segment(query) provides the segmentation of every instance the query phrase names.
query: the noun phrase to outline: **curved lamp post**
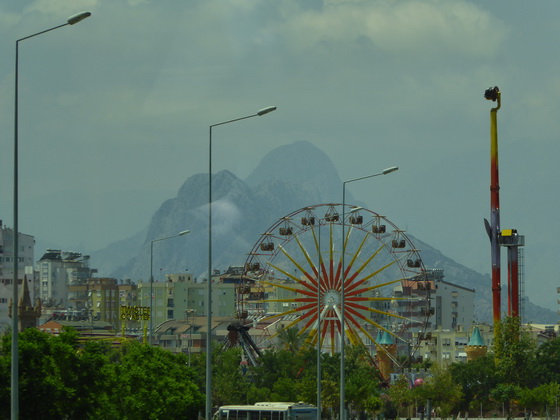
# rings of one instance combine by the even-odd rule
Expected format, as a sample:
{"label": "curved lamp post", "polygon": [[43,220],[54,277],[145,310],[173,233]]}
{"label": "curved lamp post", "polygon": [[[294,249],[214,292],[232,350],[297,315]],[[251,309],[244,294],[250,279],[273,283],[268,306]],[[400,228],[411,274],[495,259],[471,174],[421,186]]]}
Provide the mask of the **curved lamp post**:
{"label": "curved lamp post", "polygon": [[18,175],[19,171],[18,166],[18,90],[19,44],[20,42],[65,26],[73,25],[90,16],[91,12],[83,12],[69,17],[66,23],[56,26],[16,40],[15,63],[14,126],[14,171],[13,206],[13,282],[12,313],[12,335],[11,358],[11,419],[16,420],[19,415],[19,402],[18,343],[19,322],[18,317],[18,264],[19,254],[18,250],[19,244],[18,236],[19,232],[18,219]]}
{"label": "curved lamp post", "polygon": [[150,251],[150,314],[149,337],[149,342],[148,340],[149,346],[153,344],[152,340],[153,334],[153,319],[154,315],[153,310],[153,299],[154,301],[153,292],[153,246],[154,242],[162,241],[164,240],[186,235],[186,234],[190,233],[190,230],[184,230],[177,234],[156,239],[151,240]]}
{"label": "curved lamp post", "polygon": [[321,394],[322,390],[322,386],[321,382],[322,378],[321,365],[321,332],[322,334],[321,325],[321,281],[323,261],[322,262],[321,241],[321,223],[322,219],[318,219],[318,250],[319,248],[318,262],[317,299],[317,345],[316,349],[317,355],[316,366],[317,364],[317,420],[321,420],[322,404]]}
{"label": "curved lamp post", "polygon": [[[389,167],[381,172],[374,174],[362,177],[351,179],[343,182],[343,204],[342,227],[342,255],[341,259],[342,269],[342,278],[340,303],[341,307],[340,311],[341,315],[340,348],[340,420],[346,420],[345,403],[345,332],[345,284],[346,280],[345,265],[345,254],[346,250],[345,231],[345,215],[346,193],[346,184],[361,180],[391,173],[398,170],[398,167]],[[360,207],[356,207],[350,211],[353,212],[360,210]]]}
{"label": "curved lamp post", "polygon": [[277,106],[269,106],[258,111],[254,114],[214,124],[209,126],[209,175],[208,183],[209,181],[208,212],[208,266],[207,293],[207,324],[206,347],[206,395],[205,418],[208,420],[212,418],[212,398],[211,394],[212,386],[211,363],[212,351],[211,341],[212,323],[212,241],[212,131],[214,127],[231,123],[250,118],[265,115],[276,110]]}

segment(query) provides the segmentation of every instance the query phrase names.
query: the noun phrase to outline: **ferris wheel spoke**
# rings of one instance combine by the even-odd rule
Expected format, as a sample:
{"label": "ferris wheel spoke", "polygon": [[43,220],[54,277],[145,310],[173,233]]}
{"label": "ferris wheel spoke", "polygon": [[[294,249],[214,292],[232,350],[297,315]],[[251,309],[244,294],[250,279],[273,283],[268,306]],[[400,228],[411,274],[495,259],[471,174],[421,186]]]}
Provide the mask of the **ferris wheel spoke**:
{"label": "ferris wheel spoke", "polygon": [[359,269],[355,271],[353,275],[347,278],[345,288],[348,284],[352,288],[356,287],[361,284],[368,280],[368,279],[373,277],[392,265],[396,261],[394,261],[371,274],[363,278],[355,284],[350,285],[358,275],[366,268],[367,268],[370,263],[378,254],[384,247],[383,244],[379,249],[368,258],[359,268]]}
{"label": "ferris wheel spoke", "polygon": [[[314,277],[309,274],[290,254],[286,251],[282,245],[279,245],[279,248],[281,251],[292,263],[313,285],[317,286],[317,283]],[[301,282],[301,279],[296,279],[298,278],[294,276],[295,279],[302,284],[309,286],[306,282]]]}
{"label": "ferris wheel spoke", "polygon": [[299,321],[297,318],[296,320],[295,320],[291,322],[287,325],[279,329],[273,334],[269,337],[272,339],[278,336],[280,333],[289,329],[296,325]]}
{"label": "ferris wheel spoke", "polygon": [[418,301],[407,297],[370,297],[358,296],[354,296],[352,297],[347,297],[347,300],[349,300],[353,302],[357,302],[359,301],[363,302],[367,301],[371,302],[375,301],[380,302],[404,301]]}
{"label": "ferris wheel spoke", "polygon": [[352,327],[348,326],[346,334],[347,335],[349,340],[352,345],[358,345],[362,343],[362,342],[357,333]]}
{"label": "ferris wheel spoke", "polygon": [[[356,316],[362,319],[369,324],[374,326],[377,328],[386,332],[398,340],[402,342],[406,342],[407,341],[393,332],[384,327],[380,324],[363,316],[356,312]],[[366,335],[367,333],[367,337],[375,343],[378,344],[376,340],[358,323],[356,325],[361,329],[359,330],[363,330]]]}
{"label": "ferris wheel spoke", "polygon": [[[314,246],[318,256],[319,264],[318,263],[319,268],[323,265],[323,259],[320,246],[320,243],[318,239],[314,228],[312,228],[311,231],[312,233]],[[312,263],[309,264],[313,266],[313,270],[316,275],[319,276],[319,270],[320,269],[316,268],[314,263],[310,262]]]}
{"label": "ferris wheel spoke", "polygon": [[[329,331],[329,325],[328,321],[321,321],[323,325],[323,327],[321,329],[321,347],[324,342],[326,338]],[[323,311],[322,315],[321,315],[323,319],[323,313],[325,313],[328,311]]]}
{"label": "ferris wheel spoke", "polygon": [[316,251],[319,257],[319,268],[314,270],[319,280],[320,286],[321,291],[326,291],[329,287],[329,281],[330,281],[329,277],[328,272],[324,263],[323,256],[321,251],[320,244],[315,233],[315,229],[312,229],[312,232],[314,240]]}
{"label": "ferris wheel spoke", "polygon": [[[281,313],[272,315],[268,317],[266,317],[262,320],[269,320],[273,319],[300,312],[301,312],[305,313],[301,316],[303,317],[307,317],[310,313],[305,314],[307,313],[304,312],[311,308],[315,305],[309,304],[308,305],[304,305]],[[300,321],[302,319],[301,318],[296,320],[296,323]]]}
{"label": "ferris wheel spoke", "polygon": [[329,251],[329,266],[330,288],[338,288],[338,281],[340,274],[341,266],[339,262],[335,275],[334,265],[335,267],[334,256],[334,245],[333,230],[333,226],[331,223],[330,228]]}
{"label": "ferris wheel spoke", "polygon": [[[395,262],[393,261],[374,272],[353,283],[348,285],[348,293],[357,294],[356,290],[355,292],[356,287],[360,286],[373,277],[377,276],[377,275],[393,265]],[[363,289],[359,289],[365,291],[374,289],[379,286],[373,285]],[[393,281],[394,284],[407,279],[398,279]],[[357,292],[360,293],[362,292]]]}
{"label": "ferris wheel spoke", "polygon": [[[263,280],[261,280],[261,283],[287,290],[289,290],[293,292],[298,293],[304,294],[308,296],[315,297],[317,296],[317,290],[310,289],[312,290],[310,291],[306,290],[288,286],[280,283],[271,282]],[[278,268],[273,266],[274,268],[279,270]]]}
{"label": "ferris wheel spoke", "polygon": [[[364,235],[364,237],[362,241],[357,249],[353,254],[353,256],[351,260],[348,264],[345,269],[345,277],[348,281],[348,274],[351,270],[356,260],[361,253],[363,247],[369,236],[370,235]],[[348,233],[347,240],[348,240],[350,236],[351,231],[350,229]],[[376,254],[375,254],[367,261],[369,262]],[[361,270],[361,269],[356,272],[356,276]],[[345,247],[344,250],[348,249],[347,248],[345,243]]]}
{"label": "ferris wheel spoke", "polygon": [[299,334],[297,335],[302,335],[306,333],[316,335],[317,331],[316,327],[317,325],[317,312],[316,311],[312,312],[309,312],[313,314],[305,325],[301,328]]}
{"label": "ferris wheel spoke", "polygon": [[[367,287],[368,288],[360,289],[363,291],[359,293],[361,293],[377,289],[384,288],[387,286],[404,281],[407,278],[402,278],[398,279],[380,284],[375,285]],[[352,291],[352,294],[356,294],[359,292],[355,291]],[[403,298],[406,300],[410,300],[410,298]],[[396,298],[396,300],[401,300],[401,298]]]}
{"label": "ferris wheel spoke", "polygon": [[[359,330],[369,339],[373,342],[376,342],[373,338],[369,333],[357,320],[352,317],[348,318],[356,327]],[[360,314],[356,312],[355,315],[362,319],[366,320],[368,319],[364,317]],[[358,340],[359,344],[363,344],[362,340]]]}
{"label": "ferris wheel spoke", "polygon": [[[306,287],[312,291],[315,292],[317,291],[316,287],[315,290],[309,283],[305,282],[293,275],[284,270],[278,266],[275,265],[269,262],[267,262],[270,266],[292,279],[298,283]],[[301,289],[294,289],[300,293]],[[270,283],[270,282],[267,284],[271,284],[275,285],[278,283]],[[266,283],[263,279],[261,282]]]}
{"label": "ferris wheel spoke", "polygon": [[[315,265],[311,259],[307,250],[300,240],[298,235],[294,235],[294,239],[295,239],[297,243],[309,266],[313,272],[313,276],[309,275],[307,270],[300,269],[300,271],[305,272],[305,276],[317,287],[317,282],[315,278],[318,273],[318,271]],[[293,261],[295,266],[300,266]]]}
{"label": "ferris wheel spoke", "polygon": [[[306,324],[302,327],[302,331],[303,330],[317,331],[317,321],[318,317],[317,315],[317,311],[312,311],[313,314]],[[313,328],[312,326],[313,323]]]}
{"label": "ferris wheel spoke", "polygon": [[353,325],[359,327],[359,323],[354,317],[352,311],[348,310],[351,308],[345,307],[344,335],[348,337],[351,344],[356,345],[362,342],[355,330]]}

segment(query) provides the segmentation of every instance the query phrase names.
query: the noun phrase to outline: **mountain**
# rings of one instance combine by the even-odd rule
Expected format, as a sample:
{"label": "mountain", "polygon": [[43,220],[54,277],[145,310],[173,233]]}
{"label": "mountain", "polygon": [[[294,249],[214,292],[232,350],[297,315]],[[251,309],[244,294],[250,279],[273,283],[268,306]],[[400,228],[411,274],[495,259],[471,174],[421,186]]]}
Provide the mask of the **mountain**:
{"label": "mountain", "polygon": [[[213,260],[212,269],[224,271],[231,265],[243,265],[247,259],[247,255],[266,230],[281,218],[299,209],[318,204],[341,202],[342,182],[331,160],[320,150],[308,142],[299,141],[289,145],[280,147],[266,155],[247,179],[241,180],[229,171],[222,171],[212,176],[212,238]],[[136,281],[147,280],[150,276],[150,264],[152,260],[155,281],[162,281],[165,274],[189,271],[201,280],[208,276],[208,174],[196,174],[187,179],[173,199],[166,200],[154,214],[148,227],[134,237],[114,244],[101,251],[92,254],[92,262],[102,261],[98,268],[101,275]],[[418,239],[413,237],[414,246],[420,250],[426,268],[443,268],[446,281],[476,290],[475,306],[478,322],[492,322],[490,277],[476,272],[448,258],[444,254]],[[540,323],[554,323],[558,321],[558,314],[526,302],[524,308],[527,320]],[[188,235],[163,241],[153,241],[162,238],[172,236],[186,229],[192,232]],[[347,203],[364,206],[347,193]]]}

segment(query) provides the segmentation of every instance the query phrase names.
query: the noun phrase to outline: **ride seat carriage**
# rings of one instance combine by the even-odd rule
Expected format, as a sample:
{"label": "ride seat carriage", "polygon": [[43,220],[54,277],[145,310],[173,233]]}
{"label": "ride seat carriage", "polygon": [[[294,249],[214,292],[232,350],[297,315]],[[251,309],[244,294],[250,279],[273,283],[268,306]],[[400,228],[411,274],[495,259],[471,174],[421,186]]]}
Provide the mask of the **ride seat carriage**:
{"label": "ride seat carriage", "polygon": [[372,232],[375,233],[379,234],[387,232],[386,231],[386,225],[373,225],[372,228]]}
{"label": "ride seat carriage", "polygon": [[406,241],[403,239],[397,240],[399,239],[393,239],[392,242],[392,247],[395,248],[405,248],[406,244]]}

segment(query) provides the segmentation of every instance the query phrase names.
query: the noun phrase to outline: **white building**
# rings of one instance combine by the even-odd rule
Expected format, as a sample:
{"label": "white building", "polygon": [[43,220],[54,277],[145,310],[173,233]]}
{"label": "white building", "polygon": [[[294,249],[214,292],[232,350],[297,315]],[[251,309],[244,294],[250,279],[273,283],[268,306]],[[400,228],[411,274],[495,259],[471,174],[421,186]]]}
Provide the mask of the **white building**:
{"label": "white building", "polygon": [[[11,320],[8,315],[8,306],[13,294],[13,267],[14,263],[13,240],[13,229],[5,227],[0,219],[0,334],[8,328],[11,324]],[[35,279],[33,268],[34,262],[34,248],[35,240],[33,236],[19,233],[18,242],[18,274],[17,276],[19,284],[18,297],[21,297],[21,286],[24,276],[27,276],[31,300],[34,301],[37,291],[37,285]]]}
{"label": "white building", "polygon": [[431,320],[435,328],[442,329],[456,330],[462,328],[464,329],[470,326],[474,321],[474,302],[475,290],[441,280],[436,280],[436,292],[432,296],[432,304],[435,309],[434,317]]}
{"label": "white building", "polygon": [[68,308],[69,286],[75,286],[86,284],[87,280],[97,271],[89,268],[89,256],[74,252],[64,252],[60,250],[48,249],[46,253],[41,257],[37,264],[39,275],[39,296],[46,307],[53,306],[64,308]]}

